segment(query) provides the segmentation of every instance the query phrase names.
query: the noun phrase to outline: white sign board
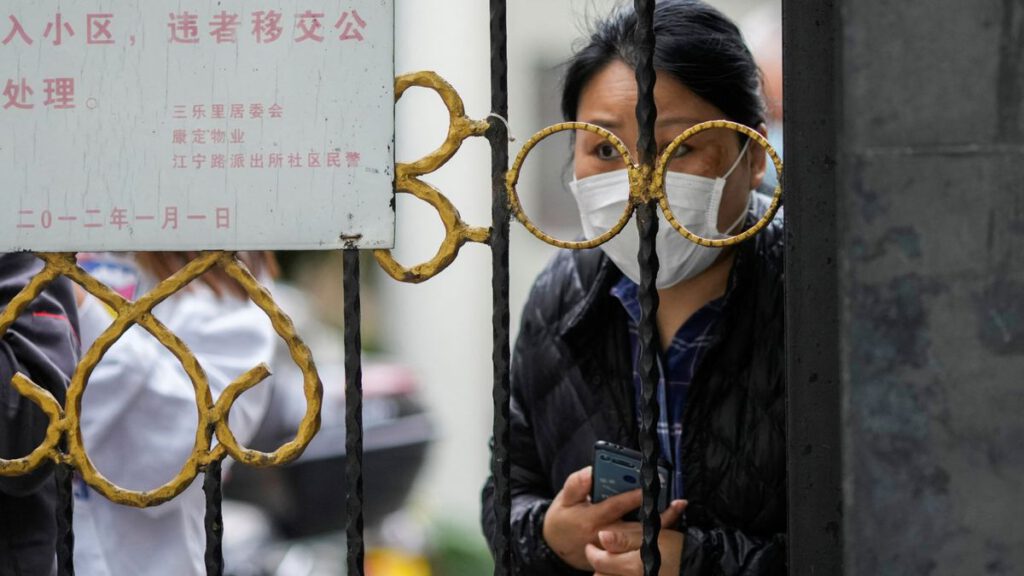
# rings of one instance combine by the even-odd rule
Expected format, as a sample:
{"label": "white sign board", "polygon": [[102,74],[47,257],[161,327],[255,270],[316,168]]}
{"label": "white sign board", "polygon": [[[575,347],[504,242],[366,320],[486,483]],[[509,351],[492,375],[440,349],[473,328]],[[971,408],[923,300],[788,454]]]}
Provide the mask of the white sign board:
{"label": "white sign board", "polygon": [[385,248],[393,246],[394,38],[394,0],[74,0],[3,0],[0,17],[0,251]]}

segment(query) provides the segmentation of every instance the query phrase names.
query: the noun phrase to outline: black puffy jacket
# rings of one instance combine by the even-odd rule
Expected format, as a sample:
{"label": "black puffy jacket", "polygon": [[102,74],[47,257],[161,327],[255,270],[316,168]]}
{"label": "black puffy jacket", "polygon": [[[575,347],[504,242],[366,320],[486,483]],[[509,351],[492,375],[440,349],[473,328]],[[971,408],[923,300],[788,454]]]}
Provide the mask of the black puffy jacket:
{"label": "black puffy jacket", "polygon": [[[681,574],[688,576],[748,576],[783,575],[786,571],[786,473],[783,272],[783,222],[781,213],[753,239],[739,246],[731,274],[734,284],[716,341],[702,360],[687,394],[683,440],[685,497],[688,501]],[[638,447],[634,391],[626,312],[609,291],[622,275],[599,249],[560,253],[539,276],[526,305],[512,360],[511,442],[512,538],[514,573],[533,576],[578,574],[549,549],[542,536],[543,519],[549,505],[570,474],[591,464],[594,441],[603,440]],[[483,491],[483,526],[493,551],[496,531],[493,509],[493,477]],[[767,201],[758,195],[747,221],[765,212]]]}
{"label": "black puffy jacket", "polygon": [[[0,458],[9,459],[24,457],[42,443],[50,420],[40,409],[14,389],[10,381],[16,372],[22,372],[38,385],[51,393],[63,407],[65,391],[78,359],[77,315],[72,284],[65,278],[60,278],[48,286],[7,329],[0,340]],[[56,519],[56,485],[50,464],[26,476],[0,477],[0,576],[45,576],[55,571]],[[0,313],[42,268],[42,262],[29,253],[0,254]]]}

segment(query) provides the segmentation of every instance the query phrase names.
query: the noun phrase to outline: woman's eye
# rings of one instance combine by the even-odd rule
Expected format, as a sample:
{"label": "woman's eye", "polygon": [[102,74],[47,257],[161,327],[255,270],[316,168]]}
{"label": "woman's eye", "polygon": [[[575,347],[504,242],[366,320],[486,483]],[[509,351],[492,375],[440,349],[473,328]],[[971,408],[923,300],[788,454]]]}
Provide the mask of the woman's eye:
{"label": "woman's eye", "polygon": [[596,148],[596,154],[599,159],[604,160],[612,160],[618,158],[619,154],[617,149],[612,145],[607,143],[603,143]]}
{"label": "woman's eye", "polygon": [[675,159],[683,157],[691,151],[690,147],[684,144],[677,147],[673,152],[672,159]]}

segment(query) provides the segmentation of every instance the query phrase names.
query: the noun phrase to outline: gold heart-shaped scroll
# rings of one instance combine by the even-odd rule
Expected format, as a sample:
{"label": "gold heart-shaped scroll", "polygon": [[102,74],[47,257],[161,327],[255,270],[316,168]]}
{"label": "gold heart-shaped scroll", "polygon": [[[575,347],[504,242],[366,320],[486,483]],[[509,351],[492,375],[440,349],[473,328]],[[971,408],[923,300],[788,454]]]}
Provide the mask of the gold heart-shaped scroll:
{"label": "gold heart-shaped scroll", "polygon": [[490,236],[490,228],[472,227],[464,222],[455,206],[437,189],[419,178],[424,175],[438,170],[456,154],[466,139],[476,136],[483,136],[490,126],[488,122],[473,120],[466,116],[463,101],[453,87],[434,72],[418,72],[396,77],[395,92],[396,101],[411,87],[429,88],[439,94],[449,113],[449,127],[446,139],[438,149],[421,159],[411,163],[397,163],[395,169],[395,190],[399,193],[408,193],[428,203],[437,210],[444,225],[446,233],[437,253],[430,261],[406,269],[394,259],[390,250],[381,249],[373,252],[378,263],[392,278],[402,282],[420,283],[437,275],[455,260],[462,246],[467,242],[488,243]]}
{"label": "gold heart-shaped scroll", "polygon": [[[298,336],[291,321],[278,306],[271,295],[232,252],[205,252],[135,302],[127,300],[97,280],[77,265],[74,254],[37,254],[47,264],[8,305],[0,317],[1,336],[30,303],[57,277],[64,275],[101,301],[117,314],[114,321],[96,340],[78,363],[67,392],[66,411],[52,395],[20,373],[11,381],[18,392],[39,406],[50,419],[44,441],[26,457],[12,460],[0,460],[0,476],[26,475],[48,461],[70,464],[77,469],[86,483],[113,502],[138,507],[154,506],[172,499],[186,489],[205,466],[226,456],[248,465],[262,467],[282,465],[298,457],[319,430],[322,388],[310,351]],[[178,474],[164,485],[149,491],[131,491],[114,485],[97,470],[89,458],[83,441],[80,420],[82,398],[90,375],[113,344],[134,324],[143,327],[176,357],[191,380],[197,398],[198,426],[192,452]],[[215,266],[219,266],[240,285],[252,301],[268,315],[276,332],[287,344],[292,359],[303,373],[306,411],[295,437],[270,454],[241,447],[228,425],[231,408],[236,398],[270,375],[267,366],[262,364],[251,369],[229,385],[214,403],[205,372],[186,344],[152,315],[153,308]],[[60,452],[58,445],[62,436],[67,438],[67,453]],[[213,446],[214,435],[219,443]]]}

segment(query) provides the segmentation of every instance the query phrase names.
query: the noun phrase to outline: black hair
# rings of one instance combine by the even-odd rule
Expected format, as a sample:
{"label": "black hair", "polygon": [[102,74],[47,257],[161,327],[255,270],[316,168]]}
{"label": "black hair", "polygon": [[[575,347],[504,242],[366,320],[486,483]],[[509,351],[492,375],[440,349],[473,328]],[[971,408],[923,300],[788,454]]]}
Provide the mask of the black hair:
{"label": "black hair", "polygon": [[[766,108],[762,91],[761,74],[736,25],[719,11],[701,0],[660,0],[656,3],[654,19],[655,43],[654,65],[656,70],[670,74],[697,95],[723,111],[728,119],[755,128],[765,121]],[[635,69],[639,57],[636,35],[638,19],[631,3],[617,10],[598,24],[586,44],[569,60],[564,78],[561,105],[563,118],[575,122],[580,94],[592,77],[614,60],[619,59]]]}

